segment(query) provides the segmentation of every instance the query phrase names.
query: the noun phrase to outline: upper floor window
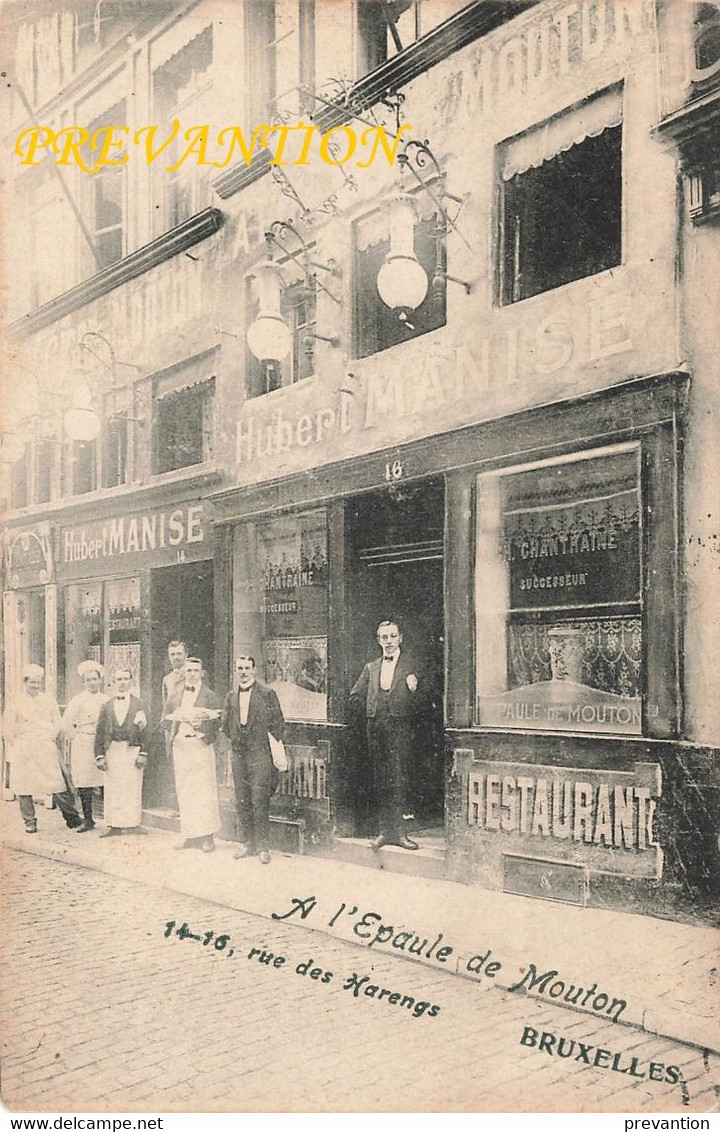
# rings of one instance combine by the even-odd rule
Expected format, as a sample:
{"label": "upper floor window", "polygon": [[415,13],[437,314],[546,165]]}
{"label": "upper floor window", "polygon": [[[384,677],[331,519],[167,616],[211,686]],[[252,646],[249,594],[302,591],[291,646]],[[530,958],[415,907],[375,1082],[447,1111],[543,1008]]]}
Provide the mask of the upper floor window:
{"label": "upper floor window", "polygon": [[97,470],[98,448],[97,440],[92,441],[75,441],[71,444],[70,453],[70,465],[71,491],[73,495],[85,494],[97,490]]}
{"label": "upper floor window", "polygon": [[357,0],[357,34],[358,52],[357,65],[359,78],[409,46],[436,26],[443,22],[468,4],[468,0]]}
{"label": "upper floor window", "polygon": [[245,87],[248,99],[246,126],[252,130],[258,125],[270,121],[276,109],[277,87],[277,17],[275,0],[246,0],[245,7],[246,39],[246,76]]}
{"label": "upper floor window", "polygon": [[618,265],[622,257],[622,93],[616,88],[508,143],[502,148],[501,163],[500,302],[507,305]]}
{"label": "upper floor window", "polygon": [[187,126],[202,124],[212,120],[210,105],[212,88],[213,26],[208,26],[154,72],[153,79],[153,95],[156,119],[169,129],[173,119],[179,119],[182,127],[177,140],[166,150],[166,158],[156,170],[156,193],[160,207],[157,211],[157,230],[162,231],[175,226],[202,209],[206,203],[207,179],[203,174],[203,168],[196,161],[186,161],[172,172],[166,171],[179,160],[186,143],[182,141],[182,133]]}
{"label": "upper floor window", "polygon": [[[87,197],[87,213],[97,255],[97,271],[120,260],[125,252],[124,230],[125,226],[125,201],[126,183],[125,166],[102,165],[95,174],[83,176],[83,190]],[[88,129],[90,135],[106,126],[122,126],[126,124],[126,112],[125,101],[121,100],[89,124]],[[97,158],[97,149],[93,152],[87,145],[85,157],[86,162],[90,167]]]}
{"label": "upper floor window", "polygon": [[12,464],[10,497],[12,507],[16,509],[27,507],[30,501],[30,445],[26,444],[22,456]]}
{"label": "upper floor window", "polygon": [[712,79],[716,82],[720,79],[720,10],[715,3],[699,3],[695,5],[694,22],[694,71],[692,77],[694,82],[699,83]]}
{"label": "upper floor window", "polygon": [[[315,368],[314,338],[310,336],[314,331],[316,323],[316,288],[308,286],[302,281],[284,288],[281,300],[281,312],[291,330],[292,338],[292,348],[287,358],[280,362],[271,360],[259,360],[247,349],[246,374],[246,397],[252,398],[295,383],[314,374]],[[248,325],[258,314],[257,301],[250,288],[248,303]]]}
{"label": "upper floor window", "polygon": [[[390,249],[390,237],[387,210],[382,210],[360,220],[355,224],[354,327],[355,356],[362,357],[378,352],[443,326],[446,322],[445,288],[429,287],[425,298],[418,307],[401,315],[381,300],[377,284],[378,274]],[[444,233],[439,230],[436,217],[432,216],[417,219],[414,231],[414,254],[431,281],[437,268],[444,272],[446,265],[446,242]]]}
{"label": "upper floor window", "polygon": [[153,421],[154,438],[153,451],[153,473],[159,474],[203,463],[211,459],[213,452],[213,420],[215,379],[212,373],[212,352],[172,368],[155,379]]}
{"label": "upper floor window", "polygon": [[109,488],[124,484],[128,481],[128,464],[129,422],[126,413],[117,413],[106,421],[103,433],[102,454],[103,476],[103,486]]}
{"label": "upper floor window", "polygon": [[35,503],[45,503],[51,500],[53,492],[53,478],[54,456],[56,449],[56,442],[51,439],[41,439],[35,443],[35,473],[34,478],[35,484],[34,499]]}

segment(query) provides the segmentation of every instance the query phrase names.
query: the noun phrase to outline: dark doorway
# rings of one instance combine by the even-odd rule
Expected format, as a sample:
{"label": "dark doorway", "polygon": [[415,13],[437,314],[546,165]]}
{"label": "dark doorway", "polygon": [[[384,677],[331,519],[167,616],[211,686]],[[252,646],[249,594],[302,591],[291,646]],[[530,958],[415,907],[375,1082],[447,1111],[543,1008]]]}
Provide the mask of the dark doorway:
{"label": "dark doorway", "polygon": [[175,809],[174,785],[164,750],[164,740],[159,726],[162,707],[162,679],[170,668],[167,656],[168,642],[177,639],[186,642],[189,655],[201,658],[204,664],[207,684],[213,686],[214,650],[214,620],[213,561],[201,561],[151,570],[151,702],[157,740],[156,757],[146,773],[146,793],[148,804],[163,808]]}
{"label": "dark doorway", "polygon": [[[376,640],[377,625],[384,620],[397,621],[403,633],[402,650],[412,657],[427,693],[422,714],[413,730],[414,752],[408,812],[414,814],[409,830],[437,829],[443,825],[444,804],[443,653],[444,624],[443,579],[444,481],[440,477],[406,485],[397,485],[349,500],[345,525],[348,533],[348,583],[351,675],[353,683],[366,663],[381,655]],[[348,768],[354,802],[355,833],[360,836],[376,833],[377,805],[365,744],[363,719],[351,721],[351,750]]]}

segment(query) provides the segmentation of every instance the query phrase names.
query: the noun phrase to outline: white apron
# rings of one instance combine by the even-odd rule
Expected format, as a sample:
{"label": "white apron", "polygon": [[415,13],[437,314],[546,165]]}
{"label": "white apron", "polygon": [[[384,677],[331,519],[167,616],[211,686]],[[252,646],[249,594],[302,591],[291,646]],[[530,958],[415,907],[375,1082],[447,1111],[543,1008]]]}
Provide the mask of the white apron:
{"label": "white apron", "polygon": [[218,798],[214,748],[195,737],[184,737],[178,733],[173,742],[173,757],[176,787],[182,834],[187,838],[205,837],[215,833],[221,825]]}
{"label": "white apron", "polygon": [[97,722],[101,707],[109,698],[103,693],[82,692],[70,701],[63,718],[63,729],[71,744],[70,766],[73,785],[77,788],[89,788],[103,786],[105,782],[105,774],[97,765],[94,754],[94,744]]}
{"label": "white apron", "polygon": [[7,709],[3,725],[7,743],[6,757],[10,765],[10,789],[17,795],[28,795],[39,797],[65,791],[67,786],[62,773],[59,758],[59,752],[55,739],[60,729],[59,709],[55,700],[44,692],[32,697],[23,691]]}
{"label": "white apron", "polygon": [[142,816],[142,796],[143,768],[135,767],[135,761],[140,752],[138,747],[130,747],[126,741],[115,741],[110,744],[106,754],[107,768],[104,781],[104,820],[108,826],[132,828],[140,825]]}

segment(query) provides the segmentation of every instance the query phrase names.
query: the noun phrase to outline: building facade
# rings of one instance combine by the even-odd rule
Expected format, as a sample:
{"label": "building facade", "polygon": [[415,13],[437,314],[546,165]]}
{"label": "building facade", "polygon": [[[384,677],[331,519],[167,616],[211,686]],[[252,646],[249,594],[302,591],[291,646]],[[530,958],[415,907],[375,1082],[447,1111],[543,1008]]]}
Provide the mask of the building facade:
{"label": "building facade", "polygon": [[[710,691],[719,599],[712,495],[719,478],[711,422],[719,381],[712,327],[717,308],[719,7],[666,0],[581,0],[578,4],[441,0],[276,0],[228,6],[203,0],[193,5],[63,5],[17,26],[15,116],[6,137],[17,194],[8,360],[11,421],[5,440],[6,513],[4,624],[7,691],[25,660],[41,661],[62,701],[74,692],[78,660],[97,655],[109,669],[130,662],[156,714],[168,640],[181,637],[202,657],[216,691],[230,687],[233,655],[251,652],[288,718],[291,767],[273,804],[277,840],[294,849],[361,859],[377,814],[361,723],[348,713],[347,694],[365,662],[376,655],[375,627],[387,617],[400,623],[425,691],[408,804],[421,844],[416,871],[539,897],[664,912],[702,905],[718,875],[718,706]],[[160,776],[149,776],[148,807],[172,805]],[[234,826],[227,758],[219,760],[228,833]]]}

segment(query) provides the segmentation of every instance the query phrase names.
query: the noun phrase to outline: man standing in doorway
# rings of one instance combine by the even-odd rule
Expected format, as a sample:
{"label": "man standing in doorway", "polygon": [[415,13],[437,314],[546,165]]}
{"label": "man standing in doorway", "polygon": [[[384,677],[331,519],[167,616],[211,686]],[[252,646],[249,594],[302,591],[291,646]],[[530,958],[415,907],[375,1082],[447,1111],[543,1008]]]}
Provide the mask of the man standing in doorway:
{"label": "man standing in doorway", "polygon": [[221,825],[219,809],[214,745],[217,739],[222,711],[220,701],[213,691],[203,683],[203,664],[199,658],[190,657],[184,663],[184,680],[171,695],[165,707],[164,724],[170,723],[170,735],[182,834],[185,839],[176,849],[197,848],[210,853],[215,849],[214,835]]}
{"label": "man standing in doorway", "polygon": [[396,845],[408,850],[415,850],[419,846],[403,833],[403,817],[407,800],[413,741],[413,723],[419,712],[422,698],[419,689],[419,681],[411,663],[401,648],[403,637],[398,624],[384,620],[378,627],[377,640],[382,650],[382,656],[366,665],[350,694],[350,707],[364,711],[367,729],[368,752],[373,764],[379,799],[379,834],[370,846],[376,851],[387,845]]}
{"label": "man standing in doorway", "polygon": [[238,817],[242,842],[234,857],[240,859],[257,854],[261,863],[270,863],[269,842],[269,812],[270,800],[278,785],[279,775],[272,758],[269,733],[277,740],[283,740],[284,720],[278,699],[274,690],[257,681],[254,658],[250,656],[239,656],[234,663],[238,688],[229,692],[225,702],[222,729],[229,739],[232,749],[232,765]]}

